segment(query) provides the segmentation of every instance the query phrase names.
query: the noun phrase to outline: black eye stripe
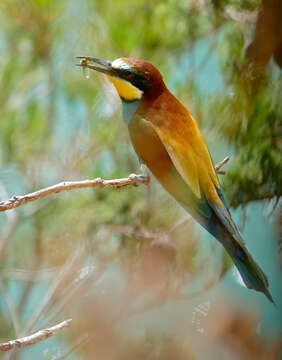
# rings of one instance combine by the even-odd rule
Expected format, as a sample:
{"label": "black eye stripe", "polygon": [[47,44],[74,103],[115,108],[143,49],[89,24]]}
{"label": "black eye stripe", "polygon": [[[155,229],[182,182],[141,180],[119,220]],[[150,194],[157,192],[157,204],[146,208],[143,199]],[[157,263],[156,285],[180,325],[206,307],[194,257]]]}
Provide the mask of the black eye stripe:
{"label": "black eye stripe", "polygon": [[144,92],[148,90],[151,87],[150,80],[146,78],[146,74],[142,74],[137,71],[128,69],[115,69],[115,76],[121,79],[123,79],[129,81],[132,85],[136,87],[140,90]]}

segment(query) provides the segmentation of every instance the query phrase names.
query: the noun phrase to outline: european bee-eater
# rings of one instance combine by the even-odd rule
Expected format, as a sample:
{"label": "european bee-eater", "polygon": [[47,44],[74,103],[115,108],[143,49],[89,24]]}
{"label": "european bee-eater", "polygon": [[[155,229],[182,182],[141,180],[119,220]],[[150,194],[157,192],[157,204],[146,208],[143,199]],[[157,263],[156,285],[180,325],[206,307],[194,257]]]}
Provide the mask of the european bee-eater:
{"label": "european bee-eater", "polygon": [[105,74],[115,87],[122,101],[123,116],[129,130],[130,137],[136,152],[141,162],[145,164],[166,190],[170,194],[209,232],[223,245],[239,271],[244,282],[247,287],[264,293],[270,301],[274,302],[268,288],[268,279],[261,269],[256,263],[249,252],[239,230],[233,220],[223,195],[217,175],[210,155],[196,121],[189,112],[168,90],[159,71],[149,62],[132,58],[121,58],[111,61],[85,56],[79,65]]}

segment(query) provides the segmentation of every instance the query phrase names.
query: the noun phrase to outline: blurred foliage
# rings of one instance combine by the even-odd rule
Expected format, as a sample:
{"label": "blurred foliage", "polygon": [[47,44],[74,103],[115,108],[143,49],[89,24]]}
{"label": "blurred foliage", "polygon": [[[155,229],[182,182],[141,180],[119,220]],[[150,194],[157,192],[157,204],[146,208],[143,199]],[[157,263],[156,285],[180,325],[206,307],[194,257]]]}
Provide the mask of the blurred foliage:
{"label": "blurred foliage", "polygon": [[[281,154],[282,84],[279,63],[280,30],[273,25],[272,34],[273,42],[262,62],[260,56],[263,51],[259,37],[260,29],[270,29],[280,11],[260,11],[273,15],[273,22],[253,21],[261,6],[260,0],[139,0],[135,2],[100,0],[1,0],[0,7],[0,78],[1,82],[0,103],[0,195],[1,199],[35,190],[65,180],[99,177],[110,178],[122,177],[139,170],[139,164],[130,144],[126,127],[121,119],[120,100],[103,76],[91,74],[90,80],[86,80],[75,66],[75,55],[91,55],[112,59],[123,56],[131,56],[150,60],[162,71],[166,82],[197,118],[216,161],[220,161],[226,154],[221,149],[232,149],[234,156],[222,180],[226,196],[234,207],[258,200],[281,197],[282,167]],[[0,215],[0,268],[3,273],[8,269],[21,268],[29,270],[32,278],[21,283],[19,295],[16,301],[21,327],[25,326],[26,310],[33,287],[32,273],[40,269],[62,266],[81,242],[85,245],[90,259],[112,266],[119,264],[127,274],[135,265],[141,273],[138,284],[147,280],[141,269],[147,266],[154,272],[156,265],[148,265],[148,257],[143,264],[142,251],[152,253],[157,246],[163,258],[157,260],[165,274],[157,274],[155,285],[171,271],[180,278],[180,291],[192,276],[205,280],[204,289],[211,287],[231,265],[224,256],[220,269],[210,261],[209,253],[219,250],[213,243],[202,249],[195,240],[192,222],[184,225],[177,233],[169,236],[169,242],[156,243],[156,237],[166,238],[171,228],[183,214],[182,209],[155,183],[150,187],[128,188],[118,191],[114,189],[82,190],[49,197]],[[165,338],[158,354],[167,354],[166,358],[186,358],[186,350],[180,350],[178,339],[168,344]],[[0,313],[0,338],[12,338],[14,330],[9,319]],[[150,345],[144,351],[143,345],[129,350],[144,359],[143,351],[150,352]],[[176,284],[168,293],[177,298],[179,291]],[[222,81],[214,91],[204,89],[218,83],[219,77]],[[144,283],[139,289],[138,294],[148,291]],[[176,347],[179,354],[170,357],[169,351],[175,352]],[[128,265],[128,258],[135,259],[136,263]],[[152,354],[151,358],[165,358]],[[202,85],[203,74],[207,81]],[[209,62],[213,55],[215,64]]]}
{"label": "blurred foliage", "polygon": [[[255,200],[268,199],[281,196],[282,192],[281,163],[281,155],[282,151],[281,132],[282,106],[281,104],[282,92],[281,80],[276,83],[271,83],[264,86],[255,96],[248,112],[248,118],[244,112],[240,115],[245,118],[244,130],[237,120],[235,115],[231,116],[231,124],[227,123],[223,124],[222,129],[224,133],[235,146],[236,156],[235,161],[224,179],[224,186],[230,200],[230,204],[235,207]],[[238,109],[238,103],[233,103],[234,99],[230,99],[229,108],[227,111],[235,111],[234,106]],[[222,110],[226,106],[223,99]]]}

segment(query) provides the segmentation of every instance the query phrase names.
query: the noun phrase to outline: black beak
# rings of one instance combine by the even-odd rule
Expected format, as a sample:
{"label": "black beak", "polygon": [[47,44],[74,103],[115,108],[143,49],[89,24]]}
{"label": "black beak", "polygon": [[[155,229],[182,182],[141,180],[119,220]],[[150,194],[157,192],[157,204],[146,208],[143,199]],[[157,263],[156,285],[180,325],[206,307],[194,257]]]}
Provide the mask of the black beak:
{"label": "black beak", "polygon": [[[99,72],[101,72],[108,75],[115,75],[116,70],[112,68],[112,64],[111,61],[103,59],[93,57],[89,56],[77,56],[76,58],[81,60],[79,64],[75,64],[78,66],[95,70]],[[97,66],[89,64],[88,62],[92,62],[100,65],[102,66]]]}

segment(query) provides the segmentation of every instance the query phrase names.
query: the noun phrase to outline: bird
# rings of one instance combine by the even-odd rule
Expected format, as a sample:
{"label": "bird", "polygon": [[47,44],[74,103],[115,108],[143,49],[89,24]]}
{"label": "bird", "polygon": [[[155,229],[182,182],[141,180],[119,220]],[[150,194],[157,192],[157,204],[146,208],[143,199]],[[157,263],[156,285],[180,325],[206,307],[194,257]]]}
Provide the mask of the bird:
{"label": "bird", "polygon": [[160,72],[154,65],[147,61],[128,57],[122,57],[112,61],[90,56],[77,56],[81,61],[78,65],[105,74],[109,80],[114,86],[122,102],[122,111],[124,120],[128,127],[130,139],[141,163],[145,165],[168,193],[200,224],[214,237],[220,242],[227,252],[238,270],[246,287],[264,293],[271,302],[275,304],[270,292],[268,278],[252,257],[240,232],[232,217],[226,201],[209,151],[196,121],[185,106],[168,90]]}

